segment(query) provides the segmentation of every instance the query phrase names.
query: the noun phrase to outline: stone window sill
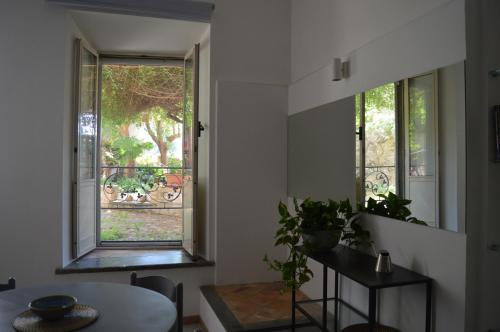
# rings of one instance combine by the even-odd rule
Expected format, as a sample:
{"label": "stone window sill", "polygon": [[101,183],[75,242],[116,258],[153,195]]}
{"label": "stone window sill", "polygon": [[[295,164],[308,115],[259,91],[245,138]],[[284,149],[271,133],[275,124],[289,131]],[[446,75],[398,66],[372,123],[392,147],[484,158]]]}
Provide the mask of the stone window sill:
{"label": "stone window sill", "polygon": [[55,274],[91,273],[123,271],[151,270],[152,269],[166,269],[200,267],[213,266],[215,262],[207,261],[202,258],[195,260],[182,249],[161,249],[153,250],[131,249],[97,249],[77,260],[76,260],[64,267],[56,269]]}

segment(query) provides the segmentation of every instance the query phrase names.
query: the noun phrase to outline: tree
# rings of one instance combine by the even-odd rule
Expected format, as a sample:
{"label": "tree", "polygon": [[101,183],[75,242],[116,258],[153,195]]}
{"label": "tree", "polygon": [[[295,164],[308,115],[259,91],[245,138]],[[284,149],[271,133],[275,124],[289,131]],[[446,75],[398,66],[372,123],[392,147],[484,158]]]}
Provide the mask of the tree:
{"label": "tree", "polygon": [[180,125],[183,121],[183,81],[184,77],[183,68],[178,66],[108,65],[103,66],[102,121],[103,138],[113,139],[112,135],[129,136],[129,128],[131,124],[144,127],[157,147],[160,157],[160,163],[164,166],[168,166],[168,150],[174,140],[181,136],[182,130]]}
{"label": "tree", "polygon": [[145,127],[148,133],[157,146],[160,154],[160,162],[162,166],[168,166],[168,151],[175,139],[180,138],[182,132],[180,127],[181,125],[170,118],[165,116],[165,112],[159,106],[151,109],[152,111],[144,112],[142,120]]}
{"label": "tree", "polygon": [[[394,83],[390,83],[378,87],[365,92],[365,152],[365,179],[372,181],[382,171],[388,178],[388,182],[389,190],[395,191],[396,179],[396,174],[395,170],[396,160],[396,92]],[[356,125],[360,127],[360,112],[361,100],[360,95],[356,95]],[[361,181],[357,178],[357,189],[360,190]],[[358,156],[360,153],[359,144],[356,145]],[[360,166],[357,159],[357,167]],[[387,166],[380,169],[381,166]]]}
{"label": "tree", "polygon": [[366,136],[365,140],[366,150],[366,166],[391,166],[395,164],[396,148],[396,114],[395,85],[391,83],[369,90],[365,92],[365,132]]}
{"label": "tree", "polygon": [[[148,142],[143,142],[136,138],[132,137],[123,136],[113,141],[109,149],[110,154],[105,155],[116,164],[123,166],[134,167],[136,158],[137,158],[147,150],[152,149],[153,145]],[[134,166],[130,166],[133,162]]]}

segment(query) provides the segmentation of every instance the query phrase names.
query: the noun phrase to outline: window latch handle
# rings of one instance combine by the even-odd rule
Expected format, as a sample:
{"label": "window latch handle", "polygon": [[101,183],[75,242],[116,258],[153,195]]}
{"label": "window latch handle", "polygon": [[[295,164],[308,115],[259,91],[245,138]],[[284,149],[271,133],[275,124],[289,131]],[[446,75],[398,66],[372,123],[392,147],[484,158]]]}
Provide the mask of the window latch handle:
{"label": "window latch handle", "polygon": [[358,131],[356,131],[356,135],[358,135],[358,140],[361,141],[363,140],[363,127],[359,126],[361,127],[358,127]]}
{"label": "window latch handle", "polygon": [[201,137],[201,132],[205,130],[205,129],[201,122],[199,120],[198,122],[198,137]]}

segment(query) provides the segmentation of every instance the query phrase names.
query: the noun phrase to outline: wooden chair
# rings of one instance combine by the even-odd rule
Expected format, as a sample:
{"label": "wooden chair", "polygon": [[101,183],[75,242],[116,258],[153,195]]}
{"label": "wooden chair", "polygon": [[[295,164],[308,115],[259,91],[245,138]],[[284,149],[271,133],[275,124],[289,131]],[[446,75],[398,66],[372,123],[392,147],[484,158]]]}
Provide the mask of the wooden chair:
{"label": "wooden chair", "polygon": [[15,279],[11,277],[11,278],[8,279],[8,283],[6,284],[0,284],[0,292],[3,291],[11,290],[16,288],[16,284]]}
{"label": "wooden chair", "polygon": [[130,277],[130,281],[131,285],[148,289],[162,294],[168,298],[176,304],[177,314],[176,328],[172,331],[183,332],[183,283],[176,284],[169,279],[165,277],[161,276],[155,276],[137,277],[137,272],[132,272]]}

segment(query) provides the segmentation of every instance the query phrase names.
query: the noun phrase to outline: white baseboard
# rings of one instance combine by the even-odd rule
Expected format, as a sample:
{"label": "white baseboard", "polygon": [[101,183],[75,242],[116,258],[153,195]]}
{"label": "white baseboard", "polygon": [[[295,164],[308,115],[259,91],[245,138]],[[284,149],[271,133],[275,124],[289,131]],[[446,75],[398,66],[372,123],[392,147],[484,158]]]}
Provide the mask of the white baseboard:
{"label": "white baseboard", "polygon": [[208,332],[227,332],[217,317],[211,306],[205,298],[200,290],[200,315],[201,319],[205,326],[208,330]]}

